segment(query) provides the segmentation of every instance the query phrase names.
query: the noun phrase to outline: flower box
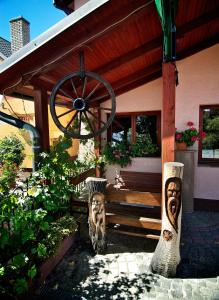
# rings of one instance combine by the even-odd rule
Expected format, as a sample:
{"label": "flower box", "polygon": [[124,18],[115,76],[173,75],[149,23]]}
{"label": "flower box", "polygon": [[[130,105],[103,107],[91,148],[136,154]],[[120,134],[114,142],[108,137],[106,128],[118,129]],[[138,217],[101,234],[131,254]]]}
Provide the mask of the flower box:
{"label": "flower box", "polygon": [[59,263],[66,253],[74,243],[76,239],[78,232],[79,231],[75,231],[75,232],[68,236],[63,239],[61,243],[56,252],[55,256],[51,257],[44,262],[40,267],[40,275],[37,281],[37,285],[39,285],[43,283],[50,273],[51,273],[58,263]]}

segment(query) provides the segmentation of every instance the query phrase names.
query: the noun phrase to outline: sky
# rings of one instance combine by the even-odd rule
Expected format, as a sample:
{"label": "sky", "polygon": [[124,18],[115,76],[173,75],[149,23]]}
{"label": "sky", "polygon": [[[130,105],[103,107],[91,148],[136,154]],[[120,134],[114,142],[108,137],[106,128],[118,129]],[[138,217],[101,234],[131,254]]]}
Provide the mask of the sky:
{"label": "sky", "polygon": [[64,12],[56,8],[53,4],[53,0],[0,0],[0,37],[10,41],[10,33],[9,20],[18,16],[22,16],[30,22],[30,32],[31,40],[33,39],[48,29],[66,16]]}

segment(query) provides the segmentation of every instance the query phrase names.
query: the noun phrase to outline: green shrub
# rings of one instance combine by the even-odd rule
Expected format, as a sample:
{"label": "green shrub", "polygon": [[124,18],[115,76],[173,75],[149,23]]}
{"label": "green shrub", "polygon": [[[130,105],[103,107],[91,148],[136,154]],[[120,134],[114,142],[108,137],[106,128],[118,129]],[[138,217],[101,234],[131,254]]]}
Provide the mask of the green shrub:
{"label": "green shrub", "polygon": [[25,156],[24,151],[24,146],[20,140],[14,135],[9,135],[0,140],[0,163],[3,164],[7,161],[8,162],[14,163],[18,165],[16,166],[20,166],[21,165],[23,161]]}
{"label": "green shrub", "polygon": [[[41,153],[42,160],[38,171],[31,175],[24,186],[24,192],[19,188],[12,190],[9,188],[10,182],[10,175],[5,176],[4,184],[0,181],[0,249],[1,253],[0,260],[0,298],[7,295],[16,297],[21,296],[28,291],[29,283],[39,274],[39,267],[45,259],[55,254],[63,238],[69,235],[76,230],[77,225],[75,219],[69,215],[70,201],[70,196],[74,191],[74,187],[70,183],[70,172],[74,164],[70,161],[69,156],[66,150],[71,143],[64,138],[48,153]],[[7,160],[8,168],[15,165]]]}

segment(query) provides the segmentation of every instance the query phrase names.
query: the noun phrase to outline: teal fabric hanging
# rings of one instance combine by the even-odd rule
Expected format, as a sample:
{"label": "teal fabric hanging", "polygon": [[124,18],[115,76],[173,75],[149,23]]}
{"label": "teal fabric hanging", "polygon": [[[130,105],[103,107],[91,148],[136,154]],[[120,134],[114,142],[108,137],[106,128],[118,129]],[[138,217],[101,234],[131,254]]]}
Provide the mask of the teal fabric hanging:
{"label": "teal fabric hanging", "polygon": [[155,0],[156,7],[159,15],[163,31],[163,60],[166,61],[174,61],[176,58],[176,31],[175,20],[178,4],[178,0]]}

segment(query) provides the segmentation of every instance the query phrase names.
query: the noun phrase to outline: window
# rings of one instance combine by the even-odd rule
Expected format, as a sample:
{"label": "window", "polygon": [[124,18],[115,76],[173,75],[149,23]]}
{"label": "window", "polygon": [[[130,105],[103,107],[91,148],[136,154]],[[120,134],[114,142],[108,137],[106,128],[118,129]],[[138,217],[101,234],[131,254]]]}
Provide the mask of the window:
{"label": "window", "polygon": [[126,113],[122,113],[116,114],[112,124],[108,130],[108,142],[116,142],[120,143],[123,142],[128,144],[132,144],[132,148],[134,153],[134,156],[138,157],[151,156],[160,156],[161,134],[161,111],[153,111],[155,112]]}
{"label": "window", "polygon": [[199,124],[200,128],[200,132],[202,136],[207,136],[204,138],[199,140],[199,162],[202,163],[219,163],[219,105],[212,105],[210,106],[201,106],[200,109],[200,120]]}

